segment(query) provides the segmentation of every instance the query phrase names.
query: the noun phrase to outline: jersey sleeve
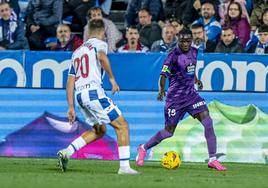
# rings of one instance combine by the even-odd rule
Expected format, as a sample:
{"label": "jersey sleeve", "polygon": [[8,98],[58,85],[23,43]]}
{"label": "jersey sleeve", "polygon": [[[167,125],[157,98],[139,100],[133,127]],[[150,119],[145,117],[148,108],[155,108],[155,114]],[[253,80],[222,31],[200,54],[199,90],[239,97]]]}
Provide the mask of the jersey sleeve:
{"label": "jersey sleeve", "polygon": [[97,53],[101,51],[103,51],[106,55],[108,51],[108,46],[106,42],[101,42],[96,45],[96,49]]}
{"label": "jersey sleeve", "polygon": [[160,74],[166,76],[164,77],[168,77],[170,76],[173,62],[173,57],[174,53],[173,52],[169,53],[169,54],[163,64],[163,66]]}
{"label": "jersey sleeve", "polygon": [[71,61],[68,72],[68,75],[73,76],[77,75],[76,74],[75,71],[74,60],[72,55]]}

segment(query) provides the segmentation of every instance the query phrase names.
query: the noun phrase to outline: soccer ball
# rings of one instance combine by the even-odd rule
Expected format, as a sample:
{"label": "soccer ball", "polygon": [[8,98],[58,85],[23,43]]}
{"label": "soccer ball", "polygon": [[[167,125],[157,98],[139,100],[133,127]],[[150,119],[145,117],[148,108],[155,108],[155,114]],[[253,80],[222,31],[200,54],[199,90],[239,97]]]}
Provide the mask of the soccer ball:
{"label": "soccer ball", "polygon": [[165,153],[162,158],[161,162],[163,167],[167,169],[175,169],[179,167],[180,167],[180,166],[182,162],[180,156],[177,152],[173,151],[169,151]]}

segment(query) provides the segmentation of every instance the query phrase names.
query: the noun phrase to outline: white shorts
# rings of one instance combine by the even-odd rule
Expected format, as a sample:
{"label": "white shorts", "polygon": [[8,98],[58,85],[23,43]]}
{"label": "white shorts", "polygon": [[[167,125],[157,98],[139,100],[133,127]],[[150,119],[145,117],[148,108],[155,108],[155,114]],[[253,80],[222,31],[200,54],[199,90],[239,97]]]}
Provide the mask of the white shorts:
{"label": "white shorts", "polygon": [[87,123],[92,126],[96,124],[108,124],[119,117],[121,114],[121,112],[114,102],[108,97],[106,95],[103,89],[101,88],[100,88],[96,90],[84,90],[75,94],[75,97],[77,105],[84,116],[86,120]]}

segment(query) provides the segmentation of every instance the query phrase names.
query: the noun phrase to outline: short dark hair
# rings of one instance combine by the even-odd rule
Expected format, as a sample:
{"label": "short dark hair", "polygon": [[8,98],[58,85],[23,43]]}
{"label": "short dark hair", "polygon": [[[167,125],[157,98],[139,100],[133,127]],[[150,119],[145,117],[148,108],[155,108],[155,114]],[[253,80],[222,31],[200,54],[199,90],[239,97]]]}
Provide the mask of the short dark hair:
{"label": "short dark hair", "polygon": [[196,23],[197,24],[192,24],[191,27],[191,31],[193,29],[202,28],[204,31],[204,26],[200,24]]}
{"label": "short dark hair", "polygon": [[183,28],[178,34],[179,37],[185,35],[190,35],[192,38],[192,33],[190,29],[186,28]]}
{"label": "short dark hair", "polygon": [[147,7],[143,7],[137,12],[145,11],[150,15],[151,15],[150,11]]}
{"label": "short dark hair", "polygon": [[135,25],[130,25],[130,26],[126,28],[126,32],[127,31],[130,29],[134,29],[138,30],[137,26]]}
{"label": "short dark hair", "polygon": [[100,31],[104,31],[104,23],[102,19],[92,19],[91,21],[90,19],[88,26],[90,34],[91,33],[100,32]]}
{"label": "short dark hair", "polygon": [[268,26],[264,24],[262,25],[258,28],[258,32],[260,33],[261,32],[268,32]]}
{"label": "short dark hair", "polygon": [[231,30],[233,31],[233,28],[229,25],[225,25],[222,27],[222,31]]}

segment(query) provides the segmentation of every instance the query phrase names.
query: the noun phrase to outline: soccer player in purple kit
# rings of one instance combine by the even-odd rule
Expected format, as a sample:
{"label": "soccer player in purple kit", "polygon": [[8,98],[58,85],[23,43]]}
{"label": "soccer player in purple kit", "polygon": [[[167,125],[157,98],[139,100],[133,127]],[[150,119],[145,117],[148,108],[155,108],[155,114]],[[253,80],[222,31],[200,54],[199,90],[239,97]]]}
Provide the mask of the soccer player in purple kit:
{"label": "soccer player in purple kit", "polygon": [[187,112],[193,117],[198,119],[204,127],[204,134],[207,143],[209,158],[208,167],[221,171],[227,170],[216,158],[216,138],[213,127],[213,123],[204,99],[199,96],[195,88],[196,83],[201,90],[203,86],[202,82],[195,77],[195,69],[197,61],[197,50],[191,47],[192,39],[192,32],[188,29],[184,29],[179,32],[178,39],[178,46],[171,52],[170,52],[163,65],[159,80],[159,89],[157,99],[161,101],[165,98],[165,86],[166,78],[169,78],[169,86],[166,97],[166,101],[164,110],[165,120],[165,128],[161,130],[146,143],[139,146],[136,161],[136,166],[143,166],[147,150],[158,144],[163,140],[172,136],[178,123]]}

